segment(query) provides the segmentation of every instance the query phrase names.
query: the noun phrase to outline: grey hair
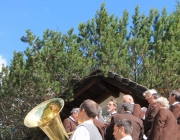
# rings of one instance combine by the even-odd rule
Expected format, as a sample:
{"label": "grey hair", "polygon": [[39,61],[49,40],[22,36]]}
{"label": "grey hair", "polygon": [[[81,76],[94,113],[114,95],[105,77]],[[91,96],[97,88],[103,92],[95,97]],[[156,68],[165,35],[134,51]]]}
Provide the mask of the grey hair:
{"label": "grey hair", "polygon": [[157,91],[154,89],[150,89],[152,90],[148,90],[143,93],[143,96],[146,96],[146,93],[150,93],[151,95],[156,94],[157,94]]}
{"label": "grey hair", "polygon": [[131,111],[129,112],[133,113],[134,105],[130,103],[123,103],[122,105],[122,109],[123,107],[125,111]]}
{"label": "grey hair", "polygon": [[76,113],[78,113],[79,112],[79,108],[73,108],[71,112],[71,114]]}
{"label": "grey hair", "polygon": [[169,100],[168,102],[167,98],[163,97],[159,97],[157,100],[157,102],[161,103],[163,107],[165,107],[169,108]]}

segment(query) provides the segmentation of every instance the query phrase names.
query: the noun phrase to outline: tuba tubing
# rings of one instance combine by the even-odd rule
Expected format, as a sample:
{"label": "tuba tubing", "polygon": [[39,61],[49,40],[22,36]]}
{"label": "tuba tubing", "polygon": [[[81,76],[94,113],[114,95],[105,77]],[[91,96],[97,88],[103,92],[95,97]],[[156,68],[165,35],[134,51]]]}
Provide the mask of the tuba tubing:
{"label": "tuba tubing", "polygon": [[26,116],[24,120],[25,127],[26,126],[30,128],[36,127],[40,127],[49,138],[51,140],[67,140],[69,139],[68,135],[65,130],[63,125],[59,114],[62,109],[64,105],[64,100],[60,98],[54,98],[43,102],[32,109]]}

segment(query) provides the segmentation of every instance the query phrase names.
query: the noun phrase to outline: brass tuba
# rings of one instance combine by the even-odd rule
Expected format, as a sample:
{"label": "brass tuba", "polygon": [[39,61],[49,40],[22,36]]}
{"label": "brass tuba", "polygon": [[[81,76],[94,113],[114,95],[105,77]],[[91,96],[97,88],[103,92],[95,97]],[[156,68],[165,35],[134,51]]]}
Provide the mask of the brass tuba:
{"label": "brass tuba", "polygon": [[64,105],[64,100],[60,98],[54,98],[43,102],[31,110],[26,116],[24,120],[24,124],[28,127],[32,128],[33,127],[40,127],[46,134],[51,140],[67,140],[69,139],[67,134],[64,128],[59,114],[62,109]]}

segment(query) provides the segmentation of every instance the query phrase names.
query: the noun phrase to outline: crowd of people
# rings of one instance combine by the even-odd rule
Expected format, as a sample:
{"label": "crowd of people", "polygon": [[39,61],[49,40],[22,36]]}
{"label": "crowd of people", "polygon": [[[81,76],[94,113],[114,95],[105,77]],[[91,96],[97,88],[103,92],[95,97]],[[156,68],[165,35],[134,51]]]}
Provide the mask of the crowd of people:
{"label": "crowd of people", "polygon": [[92,100],[86,100],[81,104],[79,108],[73,108],[69,117],[63,121],[63,125],[71,140],[132,140],[180,140],[180,94],[179,90],[173,90],[169,95],[168,99],[164,97],[157,93],[157,92],[154,88],[143,93],[143,95],[148,102],[149,103],[148,108],[142,107],[138,104],[135,104],[132,96],[128,95],[124,95],[122,99],[122,107],[120,112],[117,112],[118,108],[118,104],[116,100],[113,99],[108,102],[107,107],[107,111],[108,115],[102,118],[102,110],[98,104]]}

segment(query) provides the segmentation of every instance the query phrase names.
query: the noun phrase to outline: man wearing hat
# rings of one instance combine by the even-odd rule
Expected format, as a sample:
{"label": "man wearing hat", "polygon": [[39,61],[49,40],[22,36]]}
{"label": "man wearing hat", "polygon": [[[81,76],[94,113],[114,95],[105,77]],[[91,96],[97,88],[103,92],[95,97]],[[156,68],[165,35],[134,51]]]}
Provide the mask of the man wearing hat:
{"label": "man wearing hat", "polygon": [[71,112],[71,115],[63,121],[63,125],[67,133],[72,132],[76,129],[76,127],[78,124],[78,116],[79,108],[73,108]]}
{"label": "man wearing hat", "polygon": [[145,117],[145,119],[143,123],[144,123],[144,132],[145,136],[149,137],[148,136],[148,134],[151,128],[152,124],[154,120],[154,118],[156,115],[159,109],[159,106],[156,105],[156,102],[157,100],[160,96],[155,89],[150,89],[152,90],[147,90],[147,91],[143,93],[143,97],[144,95],[149,104]]}

